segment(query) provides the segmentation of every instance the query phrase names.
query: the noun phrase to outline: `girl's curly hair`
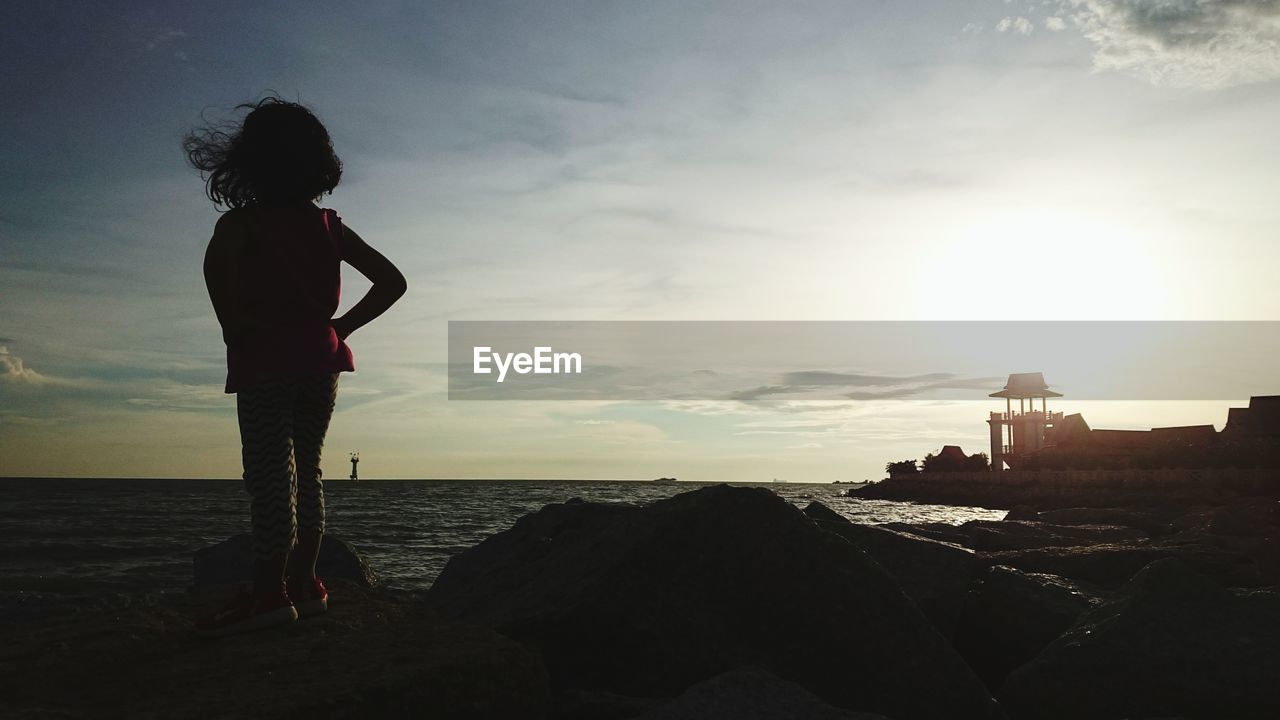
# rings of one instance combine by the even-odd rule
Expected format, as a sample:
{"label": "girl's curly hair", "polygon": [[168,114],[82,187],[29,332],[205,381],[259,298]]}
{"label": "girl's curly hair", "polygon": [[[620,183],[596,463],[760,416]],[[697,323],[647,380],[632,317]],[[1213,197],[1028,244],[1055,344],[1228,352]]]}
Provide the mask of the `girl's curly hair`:
{"label": "girl's curly hair", "polygon": [[304,105],[269,96],[257,102],[241,104],[235,110],[249,109],[242,123],[219,127],[213,126],[193,130],[184,138],[183,147],[192,166],[199,170],[206,183],[206,194],[215,204],[235,208],[257,205],[271,205],[313,200],[335,188],[341,178],[342,164],[334,152],[329,134],[317,117]]}

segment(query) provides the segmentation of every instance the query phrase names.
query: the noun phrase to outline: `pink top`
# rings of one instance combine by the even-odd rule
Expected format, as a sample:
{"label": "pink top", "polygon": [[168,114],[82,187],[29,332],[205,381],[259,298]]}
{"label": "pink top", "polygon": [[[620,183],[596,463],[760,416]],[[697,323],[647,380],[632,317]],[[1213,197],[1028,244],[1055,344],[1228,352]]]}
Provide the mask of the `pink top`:
{"label": "pink top", "polygon": [[236,299],[238,317],[245,319],[246,329],[230,342],[227,349],[228,372],[225,392],[233,393],[263,380],[313,374],[328,374],[354,370],[353,356],[346,343],[339,339],[330,323],[340,303],[340,264],[343,258],[343,228],[337,211],[308,204],[286,207],[259,207],[240,211],[252,213],[249,233],[237,272]]}

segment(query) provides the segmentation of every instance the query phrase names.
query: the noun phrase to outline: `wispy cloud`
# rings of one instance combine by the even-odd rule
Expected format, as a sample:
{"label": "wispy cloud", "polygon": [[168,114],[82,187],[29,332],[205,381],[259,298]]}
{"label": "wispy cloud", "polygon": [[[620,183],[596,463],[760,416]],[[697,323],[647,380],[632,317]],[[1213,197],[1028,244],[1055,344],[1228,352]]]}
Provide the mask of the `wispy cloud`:
{"label": "wispy cloud", "polygon": [[896,385],[906,383],[933,382],[948,380],[955,376],[950,373],[932,373],[904,376],[894,376],[822,371],[798,371],[784,374],[784,381],[788,384],[816,386],[875,386]]}
{"label": "wispy cloud", "polygon": [[0,377],[0,381],[29,385],[69,384],[73,381],[56,378],[42,374],[26,366],[21,358],[11,353],[6,346],[0,346]]}
{"label": "wispy cloud", "polygon": [[789,439],[794,443],[820,444],[827,448],[852,447],[869,444],[882,448],[892,444],[905,443],[907,447],[945,443],[960,440],[968,442],[981,437],[982,428],[972,425],[971,417],[983,414],[968,402],[953,403],[943,402],[931,405],[934,412],[922,416],[919,404],[883,403],[839,403],[819,402],[811,404],[807,411],[783,415],[766,411],[750,414],[735,424],[735,435],[744,437]]}
{"label": "wispy cloud", "polygon": [[1025,35],[1029,35],[1034,31],[1035,27],[1034,23],[1028,18],[1021,16],[1009,16],[1001,19],[997,24],[995,28],[998,33],[1011,33]]}
{"label": "wispy cloud", "polygon": [[153,50],[163,45],[177,41],[185,38],[187,34],[182,29],[168,28],[153,33],[145,42],[146,49]]}
{"label": "wispy cloud", "polygon": [[1096,46],[1092,62],[1097,70],[1117,70],[1141,76],[1160,86],[1212,89],[1266,81],[1280,77],[1280,0],[1062,0],[1059,16],[1068,19]]}
{"label": "wispy cloud", "polygon": [[950,373],[930,373],[907,376],[893,376],[821,371],[800,371],[787,373],[775,384],[761,386],[731,393],[730,399],[747,404],[761,403],[782,396],[793,397],[818,393],[826,395],[833,389],[853,389],[842,393],[840,397],[858,401],[875,400],[887,400],[916,397],[942,390],[957,390],[986,389],[998,385],[999,378],[985,377],[966,378]]}
{"label": "wispy cloud", "polygon": [[205,411],[226,412],[232,405],[220,386],[206,384],[196,385],[157,379],[146,384],[144,395],[129,397],[124,402],[134,406],[167,410],[188,411]]}

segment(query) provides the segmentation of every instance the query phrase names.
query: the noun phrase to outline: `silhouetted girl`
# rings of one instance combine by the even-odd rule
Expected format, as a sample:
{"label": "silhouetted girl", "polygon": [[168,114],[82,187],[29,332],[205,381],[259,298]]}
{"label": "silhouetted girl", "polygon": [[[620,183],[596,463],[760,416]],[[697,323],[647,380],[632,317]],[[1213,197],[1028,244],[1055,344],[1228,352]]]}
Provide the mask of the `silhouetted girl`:
{"label": "silhouetted girl", "polygon": [[[350,334],[386,311],[406,291],[405,279],[394,265],[343,224],[335,211],[314,204],[338,184],[342,170],[327,131],[314,114],[301,105],[272,97],[236,108],[249,110],[241,125],[229,129],[207,128],[190,133],[183,144],[191,164],[202,172],[210,200],[229,209],[218,220],[203,263],[206,284],[227,347],[226,393],[236,393],[245,486],[250,495],[253,544],[253,584],[222,610],[198,621],[200,631],[219,635],[282,624],[326,611],[328,592],[314,571],[326,521],[320,463],[322,445],[335,404],[338,373],[354,370],[353,356],[345,341]],[[368,293],[342,317],[333,318],[339,304],[340,264],[344,260],[374,283]]]}

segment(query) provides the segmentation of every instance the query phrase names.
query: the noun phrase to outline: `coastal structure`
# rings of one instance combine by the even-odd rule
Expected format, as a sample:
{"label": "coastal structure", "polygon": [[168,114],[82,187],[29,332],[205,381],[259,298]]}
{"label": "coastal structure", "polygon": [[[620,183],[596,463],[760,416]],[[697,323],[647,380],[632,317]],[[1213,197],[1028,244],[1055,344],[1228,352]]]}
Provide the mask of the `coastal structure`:
{"label": "coastal structure", "polygon": [[353,481],[358,481],[357,467],[359,460],[359,451],[350,453],[351,469],[351,473],[349,479]]}
{"label": "coastal structure", "polygon": [[1246,408],[1230,408],[1226,425],[1220,432],[1211,424],[1131,430],[1092,429],[1081,414],[1049,410],[1046,399],[1063,397],[1049,388],[1041,373],[1012,373],[1003,389],[990,395],[1007,400],[1004,412],[989,412],[991,459],[989,469],[982,454],[971,456],[961,465],[964,452],[957,446],[945,446],[940,453],[927,455],[921,468],[913,459],[886,464],[887,479],[849,491],[850,497],[1001,508],[1027,505],[1042,508],[1119,507],[1159,507],[1221,504],[1248,497],[1280,498],[1280,395],[1253,396]]}
{"label": "coastal structure", "polygon": [[[1280,396],[1254,396],[1246,408],[1230,408],[1226,425],[1220,433],[1212,424],[1152,428],[1148,430],[1092,429],[1080,413],[1067,414],[1047,410],[1047,399],[1063,397],[1049,388],[1041,372],[1010,374],[1004,388],[989,396],[1006,399],[1006,411],[989,413],[991,470],[1043,469],[1047,465],[1069,466],[1121,467],[1143,459],[1148,462],[1176,459],[1170,456],[1180,452],[1203,451],[1232,445],[1237,456],[1261,442],[1273,445],[1280,440]],[[1020,400],[1015,410],[1012,399]],[[1159,466],[1173,466],[1162,461]]]}
{"label": "coastal structure", "polygon": [[961,465],[966,461],[968,457],[960,446],[952,445],[944,445],[940,452],[935,456],[946,462]]}
{"label": "coastal structure", "polygon": [[[988,420],[991,444],[991,470],[997,471],[1003,470],[1006,463],[1012,468],[1016,466],[1018,459],[1039,451],[1045,447],[1047,437],[1063,419],[1063,412],[1050,412],[1047,408],[1047,399],[1063,397],[1061,393],[1049,389],[1041,372],[1010,374],[1004,389],[989,395],[1006,400],[1006,412],[991,412]],[[1016,412],[1012,406],[1012,399],[1019,399],[1019,406]],[[1040,410],[1036,409],[1036,399],[1040,400]]]}
{"label": "coastal structure", "polygon": [[1223,434],[1233,438],[1253,438],[1271,440],[1280,440],[1280,395],[1251,397],[1248,408],[1230,408]]}
{"label": "coastal structure", "polygon": [[981,470],[986,471],[989,467],[989,458],[984,454],[966,455],[961,446],[951,445],[944,445],[938,453],[926,455],[922,463],[917,464],[913,461],[906,461],[892,464],[886,468],[892,475],[894,471],[909,474],[920,472],[930,473],[937,472],[957,472]]}

